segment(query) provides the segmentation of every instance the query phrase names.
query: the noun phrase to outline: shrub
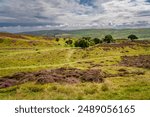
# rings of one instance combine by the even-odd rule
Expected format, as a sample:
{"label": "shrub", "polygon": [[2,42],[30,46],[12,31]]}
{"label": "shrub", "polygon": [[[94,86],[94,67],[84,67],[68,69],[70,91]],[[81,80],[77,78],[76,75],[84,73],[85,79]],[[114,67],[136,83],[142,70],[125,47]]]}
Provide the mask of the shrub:
{"label": "shrub", "polygon": [[112,36],[110,35],[106,35],[104,39],[103,40],[104,42],[109,43],[113,42],[114,41]]}
{"label": "shrub", "polygon": [[95,44],[93,40],[91,40],[90,42],[89,40],[89,45],[92,46],[96,45]]}
{"label": "shrub", "polygon": [[82,37],[82,39],[89,41],[91,40],[91,37]]}
{"label": "shrub", "polygon": [[94,38],[93,40],[95,44],[96,44],[103,43],[101,42],[103,41],[98,38]]}
{"label": "shrub", "polygon": [[84,39],[81,39],[75,42],[75,47],[78,47],[85,48],[89,47],[90,44],[88,43],[90,42]]}
{"label": "shrub", "polygon": [[139,38],[135,35],[132,34],[128,36],[128,40],[129,38],[131,41],[135,41],[134,40]]}
{"label": "shrub", "polygon": [[69,45],[70,45],[74,42],[70,39],[65,42],[65,43]]}
{"label": "shrub", "polygon": [[56,38],[57,43],[59,40],[59,38]]}

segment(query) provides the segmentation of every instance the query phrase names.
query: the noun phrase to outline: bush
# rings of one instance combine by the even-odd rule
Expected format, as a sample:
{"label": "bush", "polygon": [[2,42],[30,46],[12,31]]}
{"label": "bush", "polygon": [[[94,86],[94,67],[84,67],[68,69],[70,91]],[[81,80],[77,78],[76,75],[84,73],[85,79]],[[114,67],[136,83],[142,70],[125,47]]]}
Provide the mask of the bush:
{"label": "bush", "polygon": [[65,43],[69,45],[70,45],[74,42],[70,39],[65,42]]}
{"label": "bush", "polygon": [[132,34],[128,36],[128,40],[129,38],[131,41],[135,41],[134,40],[139,38],[135,35]]}
{"label": "bush", "polygon": [[59,40],[59,38],[56,38],[57,43]]}
{"label": "bush", "polygon": [[91,40],[91,37],[82,37],[82,39],[89,41]]}
{"label": "bush", "polygon": [[89,40],[89,45],[92,46],[96,45],[95,44],[93,40],[91,40],[90,42]]}
{"label": "bush", "polygon": [[75,42],[75,47],[78,47],[85,48],[89,47],[90,44],[88,43],[90,42],[84,39],[81,39]]}
{"label": "bush", "polygon": [[96,44],[103,43],[101,42],[103,41],[98,38],[94,38],[93,40],[95,44]]}
{"label": "bush", "polygon": [[109,43],[113,42],[114,40],[112,36],[110,35],[106,35],[104,39],[103,40],[104,42]]}

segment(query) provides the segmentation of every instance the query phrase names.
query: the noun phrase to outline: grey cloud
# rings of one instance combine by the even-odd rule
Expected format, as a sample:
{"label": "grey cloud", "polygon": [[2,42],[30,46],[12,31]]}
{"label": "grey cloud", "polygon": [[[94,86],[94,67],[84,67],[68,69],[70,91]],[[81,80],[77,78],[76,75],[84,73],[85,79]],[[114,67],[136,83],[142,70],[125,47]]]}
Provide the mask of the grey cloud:
{"label": "grey cloud", "polygon": [[93,28],[115,28],[120,26],[121,27],[131,27],[144,26],[148,25],[149,27],[150,19],[150,5],[148,1],[144,0],[0,0],[0,31],[12,31],[13,27],[16,31],[30,30],[53,29],[59,28],[64,29],[70,29]]}
{"label": "grey cloud", "polygon": [[150,10],[146,11],[142,11],[137,14],[139,17],[144,17],[148,16],[149,18],[150,14]]}

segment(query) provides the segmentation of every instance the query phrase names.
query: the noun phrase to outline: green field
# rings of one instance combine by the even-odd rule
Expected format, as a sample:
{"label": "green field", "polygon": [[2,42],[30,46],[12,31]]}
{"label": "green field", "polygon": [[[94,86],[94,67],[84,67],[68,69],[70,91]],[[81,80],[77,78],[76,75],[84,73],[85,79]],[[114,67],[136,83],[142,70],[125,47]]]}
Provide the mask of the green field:
{"label": "green field", "polygon": [[[103,78],[103,82],[93,82],[67,83],[61,83],[57,82],[51,83],[43,83],[45,84],[36,83],[36,80],[27,82],[4,88],[0,88],[0,99],[52,99],[76,99],[80,100],[85,99],[122,99],[133,99],[137,100],[142,99],[150,99],[150,60],[149,62],[150,55],[150,41],[140,41],[123,43],[107,44],[99,44],[85,49],[77,48],[65,44],[64,38],[60,38],[58,42],[54,39],[50,39],[45,37],[39,36],[33,36],[25,35],[17,36],[14,34],[0,34],[0,86],[2,83],[2,79],[7,78],[6,76],[12,76],[13,74],[22,72],[29,73],[27,72],[33,73],[38,71],[62,68],[74,68],[80,70],[97,70],[101,71],[106,74],[107,74],[105,78]],[[87,29],[86,36],[81,30],[79,36],[104,37],[97,34],[106,34],[109,32],[101,33],[103,32],[97,33],[98,30],[89,31],[89,33]],[[119,33],[114,30],[111,30],[115,39],[118,38],[124,38],[130,34],[132,30],[127,30],[125,34],[123,30]],[[145,39],[149,38],[150,31],[149,28],[146,32],[141,29],[135,32],[140,39],[146,38]],[[122,62],[123,58],[121,57],[125,57],[125,62]],[[72,33],[75,36],[77,32]],[[77,40],[78,34],[77,37],[72,40]],[[136,61],[140,63],[138,65]]]}
{"label": "green field", "polygon": [[80,37],[87,36],[95,38],[94,37],[102,38],[100,39],[104,38],[105,35],[111,34],[114,38],[119,39],[127,39],[128,35],[133,34],[137,35],[140,39],[149,39],[150,37],[150,29],[148,28],[142,28],[140,29],[89,29],[73,30],[48,30],[40,31],[26,32],[25,34],[41,35],[49,36],[53,36],[57,35],[66,36],[64,35],[68,34],[67,36],[76,37]]}

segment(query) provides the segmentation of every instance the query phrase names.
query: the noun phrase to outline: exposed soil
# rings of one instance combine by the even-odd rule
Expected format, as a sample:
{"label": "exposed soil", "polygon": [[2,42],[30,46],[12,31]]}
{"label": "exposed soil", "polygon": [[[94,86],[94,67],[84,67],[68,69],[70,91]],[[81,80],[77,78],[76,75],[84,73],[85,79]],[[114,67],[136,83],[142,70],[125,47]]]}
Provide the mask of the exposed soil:
{"label": "exposed soil", "polygon": [[33,72],[23,73],[25,72],[15,74],[11,76],[7,76],[0,78],[0,88],[4,88],[13,86],[21,84],[32,81],[36,83],[42,84],[51,83],[68,83],[70,84],[84,82],[96,82],[98,83],[103,82],[103,78],[107,77],[106,76],[106,74],[100,70],[96,69],[83,70],[72,68],[58,68],[60,69],[46,70],[45,70],[37,72]]}
{"label": "exposed soil", "polygon": [[141,55],[137,56],[124,56],[120,57],[122,58],[122,62],[121,60],[120,65],[132,67],[135,67],[146,68],[150,69],[150,55]]}

